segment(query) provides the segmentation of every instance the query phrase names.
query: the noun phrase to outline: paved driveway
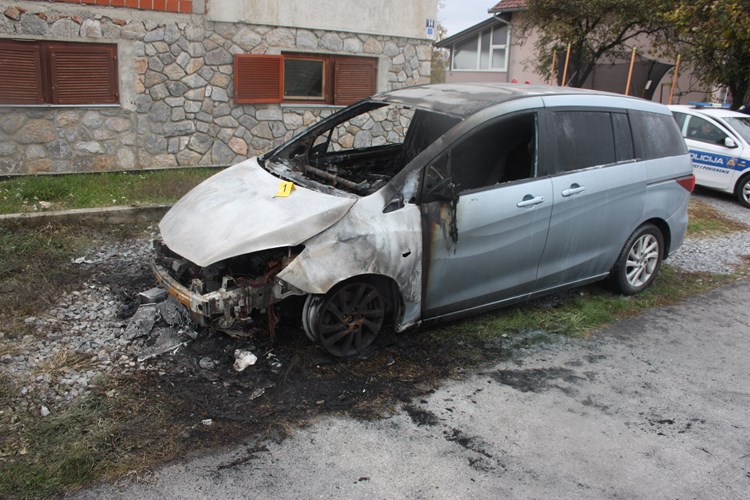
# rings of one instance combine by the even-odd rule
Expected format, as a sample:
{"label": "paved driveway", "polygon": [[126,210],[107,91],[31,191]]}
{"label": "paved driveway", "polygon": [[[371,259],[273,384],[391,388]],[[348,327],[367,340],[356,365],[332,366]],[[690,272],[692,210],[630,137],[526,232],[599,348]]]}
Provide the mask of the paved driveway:
{"label": "paved driveway", "polygon": [[167,466],[144,483],[107,487],[81,493],[82,498],[116,497],[129,498],[530,498],[750,498],[750,285],[748,281],[619,323],[596,333],[590,341],[573,341],[513,359],[461,380],[449,382],[426,399],[408,404],[398,414],[370,423],[341,418],[326,418],[281,443],[250,444],[222,453]]}

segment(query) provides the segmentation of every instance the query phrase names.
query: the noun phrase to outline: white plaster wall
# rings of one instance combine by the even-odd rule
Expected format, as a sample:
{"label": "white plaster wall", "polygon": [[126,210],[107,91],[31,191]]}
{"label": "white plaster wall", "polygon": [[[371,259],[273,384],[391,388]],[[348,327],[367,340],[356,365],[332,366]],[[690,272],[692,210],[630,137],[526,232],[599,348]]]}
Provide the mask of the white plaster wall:
{"label": "white plaster wall", "polygon": [[213,21],[230,22],[245,22],[250,24],[292,27],[396,36],[412,38],[427,38],[425,32],[425,19],[437,19],[437,0],[317,0],[313,2],[308,0],[211,0],[208,4],[208,18]]}

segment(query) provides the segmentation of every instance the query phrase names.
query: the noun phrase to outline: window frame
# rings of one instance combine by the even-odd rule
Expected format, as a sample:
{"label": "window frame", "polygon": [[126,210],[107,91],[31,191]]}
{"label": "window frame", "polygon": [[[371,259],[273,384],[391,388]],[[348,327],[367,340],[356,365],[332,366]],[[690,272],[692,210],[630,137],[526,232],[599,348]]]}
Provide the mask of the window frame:
{"label": "window frame", "polygon": [[[508,47],[510,46],[511,26],[503,24],[496,24],[454,43],[451,47],[451,71],[462,72],[508,72]],[[472,38],[476,40],[476,59],[474,68],[456,68],[456,45],[463,44]],[[489,45],[487,49],[488,61],[488,68],[482,68],[482,40],[488,34],[489,38]],[[493,67],[494,53],[501,50],[505,51],[504,64],[502,67]],[[503,43],[497,43],[494,39],[495,29],[506,27],[506,36]]]}
{"label": "window frame", "polygon": [[[238,104],[254,104],[263,103],[317,105],[329,107],[349,105],[377,93],[378,58],[374,57],[337,54],[289,51],[274,55],[238,54],[234,55],[234,101]],[[300,96],[285,96],[285,60],[319,60],[323,62],[323,98],[308,98]],[[278,63],[278,74],[252,72],[248,69],[263,61]],[[264,89],[257,89],[256,84],[266,84],[266,89],[272,88],[271,81],[276,81],[277,93],[262,94]],[[347,78],[352,76],[352,70],[355,74],[353,78],[348,78],[345,83],[353,83],[353,87],[348,85],[342,85],[343,79],[339,82],[339,74],[346,73]],[[366,67],[364,73],[357,74],[357,67]],[[360,87],[366,88],[365,92],[359,92]],[[264,68],[271,68],[268,63]]]}
{"label": "window frame", "polygon": [[[11,69],[20,69],[13,63],[28,62],[33,68],[37,92],[32,92],[19,99],[5,99],[7,92],[0,92],[0,106],[30,107],[47,107],[120,105],[118,47],[117,43],[94,43],[0,38],[0,49],[13,51],[22,46],[35,49],[33,58],[23,61],[0,58],[0,68],[8,76]],[[23,81],[24,75],[18,70],[10,84],[16,81]],[[97,77],[88,80],[84,71],[88,67]],[[69,59],[61,64],[57,64],[57,59]],[[100,85],[90,85],[92,81]],[[78,94],[75,88],[82,89]],[[1,63],[8,62],[7,66]],[[37,95],[30,97],[32,93]]]}

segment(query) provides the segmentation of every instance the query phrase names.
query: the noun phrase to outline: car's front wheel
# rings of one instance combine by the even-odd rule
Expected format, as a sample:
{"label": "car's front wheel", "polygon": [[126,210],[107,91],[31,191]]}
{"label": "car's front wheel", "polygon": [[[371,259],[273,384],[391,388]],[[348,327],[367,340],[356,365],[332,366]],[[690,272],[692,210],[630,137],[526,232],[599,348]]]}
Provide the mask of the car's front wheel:
{"label": "car's front wheel", "polygon": [[661,264],[664,248],[664,239],[660,230],[652,224],[648,223],[641,226],[630,236],[622,250],[618,259],[609,276],[609,282],[613,289],[625,295],[632,295],[640,292],[648,287],[653,281],[657,275]]}
{"label": "car's front wheel", "polygon": [[737,185],[736,190],[736,194],[739,202],[744,206],[750,209],[750,173],[741,178]]}
{"label": "car's front wheel", "polygon": [[355,280],[340,284],[324,295],[310,296],[306,302],[303,312],[303,325],[309,338],[319,341],[330,354],[339,357],[352,356],[361,352],[371,345],[380,332],[386,315],[386,300],[376,285],[364,280]]}

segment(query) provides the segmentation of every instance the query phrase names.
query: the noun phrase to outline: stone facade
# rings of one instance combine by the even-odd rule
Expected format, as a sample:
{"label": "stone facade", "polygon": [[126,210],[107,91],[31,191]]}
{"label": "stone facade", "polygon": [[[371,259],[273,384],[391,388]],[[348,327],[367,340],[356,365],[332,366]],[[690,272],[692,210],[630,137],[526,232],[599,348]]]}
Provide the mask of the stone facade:
{"label": "stone facade", "polygon": [[429,82],[431,47],[430,40],[280,27],[214,22],[202,15],[143,13],[135,15],[124,9],[100,8],[95,12],[81,8],[73,11],[50,4],[24,2],[23,7],[10,6],[0,4],[0,37],[119,44],[120,106],[0,106],[0,174],[118,170],[205,165],[229,165],[268,150],[335,109],[331,106],[307,105],[240,105],[233,103],[233,54],[277,54],[288,50],[377,57],[379,92]]}

